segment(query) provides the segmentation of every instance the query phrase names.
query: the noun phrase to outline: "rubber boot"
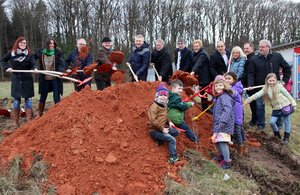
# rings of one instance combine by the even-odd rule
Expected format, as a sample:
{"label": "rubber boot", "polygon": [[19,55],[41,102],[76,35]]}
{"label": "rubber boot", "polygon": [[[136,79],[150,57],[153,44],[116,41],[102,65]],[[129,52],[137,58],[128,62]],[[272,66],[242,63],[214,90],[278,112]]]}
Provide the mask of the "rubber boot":
{"label": "rubber boot", "polygon": [[29,108],[25,110],[26,114],[26,116],[27,122],[31,120],[32,120],[33,114],[32,108]]}
{"label": "rubber boot", "polygon": [[13,117],[12,115],[15,126],[15,128],[18,128],[19,126],[19,121],[20,113],[20,109],[13,109]]}
{"label": "rubber boot", "polygon": [[44,103],[40,103],[39,101],[38,108],[38,113],[40,118],[43,114],[44,109],[45,105]]}
{"label": "rubber boot", "polygon": [[274,136],[280,139],[281,139],[281,136],[279,131],[277,132],[274,131],[273,134],[274,132]]}
{"label": "rubber boot", "polygon": [[283,143],[284,144],[288,144],[290,135],[290,133],[284,132],[284,136],[282,144]]}

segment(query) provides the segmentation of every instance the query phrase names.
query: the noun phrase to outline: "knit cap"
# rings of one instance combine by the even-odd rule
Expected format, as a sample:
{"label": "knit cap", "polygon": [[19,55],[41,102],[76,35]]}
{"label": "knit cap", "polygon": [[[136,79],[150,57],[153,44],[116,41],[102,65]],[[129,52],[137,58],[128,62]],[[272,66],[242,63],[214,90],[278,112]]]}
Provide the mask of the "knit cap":
{"label": "knit cap", "polygon": [[218,75],[216,76],[214,81],[220,80],[224,80],[225,82],[225,77],[222,75]]}
{"label": "knit cap", "polygon": [[166,95],[164,96],[169,96],[169,90],[165,87],[164,83],[160,83],[158,87],[156,89],[156,95],[159,96]]}

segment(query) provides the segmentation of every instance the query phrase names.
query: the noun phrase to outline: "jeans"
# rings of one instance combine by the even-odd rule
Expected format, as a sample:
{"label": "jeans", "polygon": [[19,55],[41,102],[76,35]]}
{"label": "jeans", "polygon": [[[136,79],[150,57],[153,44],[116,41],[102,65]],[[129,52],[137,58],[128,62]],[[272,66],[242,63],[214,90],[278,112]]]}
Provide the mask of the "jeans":
{"label": "jeans", "polygon": [[290,115],[283,117],[271,116],[270,120],[270,124],[274,132],[278,132],[279,130],[277,122],[280,119],[278,118],[283,118],[284,125],[285,127],[285,131],[286,133],[290,133],[291,131],[290,119]]}
{"label": "jeans", "polygon": [[149,133],[151,137],[155,140],[161,141],[165,141],[169,143],[169,153],[171,158],[173,157],[177,157],[176,146],[176,141],[175,137],[179,135],[179,132],[176,130],[172,128],[169,128],[169,133],[166,134],[159,130],[151,130]]}
{"label": "jeans", "polygon": [[238,144],[239,145],[243,145],[241,144],[245,141],[246,137],[245,134],[243,130],[243,126],[241,125],[237,125],[236,123],[234,126],[234,132],[232,138],[234,143]]}
{"label": "jeans", "polygon": [[[20,106],[21,98],[14,98],[13,103],[13,108],[16,109],[20,109]],[[31,109],[32,107],[32,99],[30,98],[25,98],[25,109]]]}
{"label": "jeans", "polygon": [[59,80],[55,79],[53,80],[45,80],[44,82],[45,88],[44,92],[41,93],[40,100],[39,99],[40,103],[41,103],[45,104],[48,94],[49,89],[52,85],[53,95],[53,99],[55,103],[55,104],[59,102],[60,100],[59,84]]}
{"label": "jeans", "polygon": [[184,120],[179,127],[178,125],[179,129],[180,128],[184,130],[185,130],[185,135],[193,142],[197,142],[199,141],[196,135],[188,126]]}
{"label": "jeans", "polygon": [[256,110],[257,122],[257,126],[265,127],[266,123],[265,125],[265,105],[263,99],[263,97],[259,98],[256,101]]}

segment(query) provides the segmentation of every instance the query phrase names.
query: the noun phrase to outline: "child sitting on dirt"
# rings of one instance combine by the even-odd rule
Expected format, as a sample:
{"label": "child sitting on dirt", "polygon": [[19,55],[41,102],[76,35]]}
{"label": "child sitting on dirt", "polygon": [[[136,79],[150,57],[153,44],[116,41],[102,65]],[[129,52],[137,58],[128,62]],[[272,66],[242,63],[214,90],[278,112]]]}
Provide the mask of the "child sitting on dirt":
{"label": "child sitting on dirt", "polygon": [[291,134],[290,115],[292,113],[286,113],[281,109],[288,108],[292,111],[292,110],[296,111],[296,103],[292,96],[288,93],[288,92],[281,84],[277,82],[277,78],[275,74],[273,73],[269,73],[271,74],[268,74],[265,80],[265,84],[263,88],[261,90],[250,97],[245,101],[244,105],[246,105],[254,100],[255,100],[263,96],[264,96],[264,101],[269,101],[272,107],[272,114],[270,120],[270,124],[273,130],[275,137],[281,139],[281,136],[277,125],[276,122],[280,117],[283,117],[284,122],[285,126],[285,130],[284,134],[283,143],[287,144],[289,142],[290,132]]}
{"label": "child sitting on dirt", "polygon": [[223,79],[216,77],[214,84],[213,93],[214,97],[213,102],[214,100],[213,117],[213,133],[212,140],[216,147],[219,153],[219,156],[212,158],[221,164],[219,164],[223,169],[227,169],[231,167],[231,163],[229,147],[228,143],[231,143],[231,136],[234,131],[234,123],[235,119],[234,110],[234,99],[232,94],[234,93],[228,83]]}
{"label": "child sitting on dirt", "polygon": [[157,87],[154,102],[150,107],[148,114],[149,119],[148,124],[149,132],[151,137],[160,145],[164,141],[168,142],[169,143],[169,147],[170,159],[167,161],[171,164],[172,164],[180,159],[177,157],[176,148],[176,141],[175,137],[179,135],[179,132],[171,127],[175,125],[171,122],[169,122],[169,126],[167,126],[168,119],[167,118],[167,105],[168,101],[169,93],[168,89],[165,87],[163,83],[162,83]]}
{"label": "child sitting on dirt", "polygon": [[168,117],[175,125],[176,126],[184,130],[187,137],[193,142],[198,142],[198,139],[196,135],[188,126],[184,120],[184,115],[186,110],[190,107],[194,105],[194,102],[183,102],[179,94],[182,93],[183,89],[183,85],[182,81],[178,80],[173,80],[171,83],[172,90],[170,93],[168,105]]}
{"label": "child sitting on dirt", "polygon": [[234,132],[232,137],[235,144],[237,144],[238,148],[238,152],[243,155],[245,148],[244,150],[245,145],[243,145],[243,143],[246,139],[244,130],[243,129],[244,114],[243,113],[243,104],[242,100],[243,86],[241,82],[242,81],[238,81],[237,74],[233,72],[228,72],[224,74],[224,75],[226,82],[231,86],[234,93],[233,97],[235,102],[234,107],[235,117]]}

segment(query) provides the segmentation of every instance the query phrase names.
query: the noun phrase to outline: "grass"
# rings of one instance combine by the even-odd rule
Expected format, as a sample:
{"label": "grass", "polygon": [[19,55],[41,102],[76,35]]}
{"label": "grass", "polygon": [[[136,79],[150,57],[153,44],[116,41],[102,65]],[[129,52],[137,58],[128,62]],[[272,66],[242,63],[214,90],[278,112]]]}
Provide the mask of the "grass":
{"label": "grass", "polygon": [[[248,179],[243,176],[242,175],[231,170],[225,170],[221,169],[215,164],[207,160],[199,153],[195,151],[191,150],[184,151],[184,155],[189,161],[189,165],[184,167],[180,172],[181,176],[187,181],[189,185],[185,187],[171,180],[166,179],[166,194],[180,194],[178,195],[192,194],[190,195],[197,194],[253,194],[258,192],[258,185],[254,180]],[[226,180],[223,179],[225,174],[229,175],[230,179]]]}
{"label": "grass", "polygon": [[[0,82],[0,100],[7,98],[12,99],[11,94],[11,82],[9,81],[3,81],[5,82]],[[74,92],[74,86],[72,82],[64,82],[63,87],[64,91],[62,92],[64,93],[63,97],[65,97],[69,95],[73,92]],[[39,99],[38,88],[38,84],[36,81],[34,84],[35,95],[33,98],[33,100],[37,100]],[[48,95],[47,102],[53,102],[53,97],[52,93],[49,93]],[[92,89],[96,90],[96,86],[93,82],[92,87]]]}

